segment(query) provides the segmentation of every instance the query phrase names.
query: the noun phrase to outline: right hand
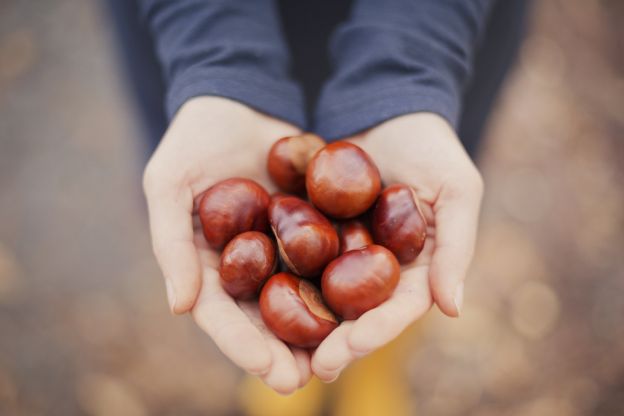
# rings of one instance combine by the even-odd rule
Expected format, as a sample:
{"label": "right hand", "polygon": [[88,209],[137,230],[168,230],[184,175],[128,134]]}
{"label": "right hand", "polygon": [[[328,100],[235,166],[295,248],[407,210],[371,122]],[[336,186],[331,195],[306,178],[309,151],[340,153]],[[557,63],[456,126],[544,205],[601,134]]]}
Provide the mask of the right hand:
{"label": "right hand", "polygon": [[287,346],[268,330],[261,319],[257,302],[237,302],[225,292],[220,284],[218,271],[219,255],[208,247],[202,233],[197,214],[198,202],[204,191],[218,181],[232,177],[246,177],[257,181],[270,192],[274,190],[266,172],[266,156],[273,142],[282,137],[301,133],[296,127],[255,111],[244,105],[228,99],[217,97],[199,97],[190,100],[180,109],[146,168],[144,175],[144,189],[148,205],[150,226],[154,252],[165,278],[170,307],[174,314],[182,314],[191,311],[195,321],[215,342],[222,352],[237,365],[248,372],[261,377],[265,383],[281,394],[287,394],[306,384],[311,377],[310,356],[306,350]]}

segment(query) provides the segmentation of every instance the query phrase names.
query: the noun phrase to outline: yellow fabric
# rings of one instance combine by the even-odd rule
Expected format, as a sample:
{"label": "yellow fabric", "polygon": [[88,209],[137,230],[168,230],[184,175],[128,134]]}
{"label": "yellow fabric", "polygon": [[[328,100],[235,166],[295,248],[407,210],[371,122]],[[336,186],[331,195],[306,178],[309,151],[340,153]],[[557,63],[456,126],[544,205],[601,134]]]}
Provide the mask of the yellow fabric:
{"label": "yellow fabric", "polygon": [[306,387],[289,396],[282,396],[274,392],[255,377],[247,377],[241,387],[241,404],[246,416],[320,416],[323,408],[329,406],[331,416],[369,416],[390,415],[394,416],[415,415],[405,376],[405,365],[408,352],[420,332],[417,326],[413,326],[392,342],[370,355],[350,365],[343,373],[336,382],[326,385],[314,377]]}
{"label": "yellow fabric", "polygon": [[417,332],[415,328],[411,328],[389,344],[367,357],[353,363],[338,380],[331,415],[336,416],[375,416],[384,415],[401,416],[414,415],[413,404],[410,399],[405,370],[406,358]]}
{"label": "yellow fabric", "polygon": [[257,377],[247,376],[241,386],[241,405],[245,415],[250,416],[317,416],[321,414],[324,403],[325,394],[328,386],[324,384],[314,377],[306,386],[289,396],[283,396],[278,394],[268,387]]}

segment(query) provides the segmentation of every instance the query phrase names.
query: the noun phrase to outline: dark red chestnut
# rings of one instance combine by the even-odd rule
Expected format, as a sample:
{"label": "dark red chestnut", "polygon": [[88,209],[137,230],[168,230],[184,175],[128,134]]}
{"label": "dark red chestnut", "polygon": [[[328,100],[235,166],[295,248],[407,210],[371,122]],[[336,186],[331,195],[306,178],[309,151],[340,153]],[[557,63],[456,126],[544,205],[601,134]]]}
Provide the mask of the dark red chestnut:
{"label": "dark red chestnut", "polygon": [[375,242],[384,246],[394,253],[401,264],[411,263],[423,249],[426,237],[427,224],[420,208],[416,194],[412,188],[403,184],[395,184],[384,189],[377,202],[373,212],[371,226]]}
{"label": "dark red chestnut", "polygon": [[335,218],[352,218],[366,211],[375,201],[381,189],[381,181],[379,172],[376,166],[369,156],[359,146],[343,141],[329,144],[317,152],[308,165],[306,176],[306,187],[308,195],[313,204],[323,212]]}
{"label": "dark red chestnut", "polygon": [[287,137],[281,139],[274,143],[269,152],[267,160],[267,169],[270,176],[274,183],[282,190],[289,193],[302,194],[305,190],[305,174],[308,163],[314,154],[326,144],[318,135],[310,133],[305,133],[300,135]]}
{"label": "dark red chestnut", "polygon": [[249,299],[254,297],[265,280],[274,272],[276,265],[276,249],[272,240],[263,233],[255,231],[248,231],[233,238],[225,247],[221,255],[219,271],[221,283],[226,292],[236,299]]}
{"label": "dark red chestnut", "polygon": [[270,199],[269,195],[264,188],[252,180],[241,178],[232,178],[217,183],[208,189],[200,200],[199,207],[199,215],[205,237],[210,247],[216,250],[220,250],[235,236],[246,231],[267,231],[268,226],[267,211]]}
{"label": "dark red chestnut", "polygon": [[338,326],[337,320],[333,313],[324,305],[319,290],[309,282],[288,273],[279,273],[272,276],[262,288],[259,301],[260,313],[266,325],[277,337],[294,346],[305,348],[312,348],[318,346],[324,338]]}
{"label": "dark red chestnut", "polygon": [[331,223],[318,211],[311,205],[299,198],[292,196],[279,196],[273,198],[268,208],[270,225],[275,235],[281,257],[292,272],[300,276],[309,277],[320,275],[324,267],[338,255],[339,243],[337,234]]}
{"label": "dark red chestnut", "polygon": [[340,254],[344,253],[344,252],[374,244],[373,239],[367,227],[361,221],[355,220],[351,220],[340,224],[339,240],[340,244]]}
{"label": "dark red chestnut", "polygon": [[366,247],[346,252],[331,262],[324,271],[321,282],[323,296],[330,308],[339,315],[348,320],[356,319],[365,312],[381,304],[391,296],[399,281],[400,271],[400,266],[394,255],[384,247],[377,245],[371,245]]}

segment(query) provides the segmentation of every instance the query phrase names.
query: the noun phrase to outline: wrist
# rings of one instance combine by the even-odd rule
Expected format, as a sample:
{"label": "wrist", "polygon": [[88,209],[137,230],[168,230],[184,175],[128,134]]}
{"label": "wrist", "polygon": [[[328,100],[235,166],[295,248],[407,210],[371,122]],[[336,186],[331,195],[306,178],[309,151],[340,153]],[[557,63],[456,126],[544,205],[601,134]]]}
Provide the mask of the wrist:
{"label": "wrist", "polygon": [[436,141],[436,145],[440,145],[440,143],[450,142],[454,145],[461,144],[450,123],[443,117],[436,113],[428,112],[417,112],[403,115],[390,119],[374,127],[353,137],[360,139],[368,145],[374,146],[379,145],[385,148],[390,148],[401,149],[401,144],[411,144],[415,141],[422,143]]}

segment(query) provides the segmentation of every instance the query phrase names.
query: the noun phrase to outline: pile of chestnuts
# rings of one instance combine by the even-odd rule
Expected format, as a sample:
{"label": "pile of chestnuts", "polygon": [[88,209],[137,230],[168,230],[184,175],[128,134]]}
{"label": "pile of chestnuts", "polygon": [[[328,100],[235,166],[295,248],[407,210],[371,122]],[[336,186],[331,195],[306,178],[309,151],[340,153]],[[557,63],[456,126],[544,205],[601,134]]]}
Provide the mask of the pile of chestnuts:
{"label": "pile of chestnuts", "polygon": [[383,189],[379,172],[371,158],[359,146],[343,141],[327,144],[318,136],[307,133],[299,136],[281,138],[273,145],[268,156],[267,167],[270,177],[282,192],[271,195],[254,180],[243,178],[229,178],[210,187],[200,199],[199,214],[205,238],[211,248],[222,251],[219,269],[221,283],[226,292],[236,299],[247,300],[259,297],[259,308],[265,324],[276,336],[291,345],[305,348],[316,347],[342,320],[353,320],[387,300],[396,288],[400,277],[400,265],[413,261],[423,249],[427,226],[413,189],[407,185],[395,184]]}

